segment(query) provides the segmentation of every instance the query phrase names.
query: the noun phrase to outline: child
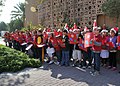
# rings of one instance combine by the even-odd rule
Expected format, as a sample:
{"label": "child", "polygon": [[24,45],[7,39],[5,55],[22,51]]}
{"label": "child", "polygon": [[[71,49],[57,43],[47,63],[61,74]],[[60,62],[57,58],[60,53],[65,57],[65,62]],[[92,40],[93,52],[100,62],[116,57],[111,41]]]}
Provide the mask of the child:
{"label": "child", "polygon": [[102,35],[102,50],[100,54],[100,55],[102,59],[102,64],[105,68],[106,67],[108,58],[109,58],[109,53],[107,48],[107,44],[106,46],[108,38],[107,33],[108,31],[104,29],[104,30],[101,31]]}
{"label": "child", "polygon": [[51,33],[49,33],[48,41],[47,46],[48,46],[46,50],[46,52],[50,60],[49,65],[53,63],[54,62],[53,59],[55,51],[55,50],[52,44],[53,36],[53,34]]}
{"label": "child", "polygon": [[69,38],[67,34],[68,33],[66,29],[65,31],[64,29],[63,34],[62,40],[65,45],[65,46],[66,47],[62,48],[62,59],[61,66],[66,65],[64,66],[69,66],[69,46],[70,48],[69,43]]}
{"label": "child", "polygon": [[100,28],[99,27],[95,27],[93,28],[94,34],[94,38],[92,40],[93,45],[92,48],[93,52],[94,66],[94,72],[93,70],[92,75],[99,75],[100,73],[100,54],[101,50],[102,38],[100,34]]}
{"label": "child", "polygon": [[110,50],[109,54],[110,52],[109,57],[109,67],[107,68],[111,69],[111,67],[113,71],[116,70],[117,65],[116,58],[117,50],[116,49],[117,37],[115,36],[117,32],[113,27],[110,31],[110,39],[109,37],[108,42],[112,42],[113,46],[109,46]]}
{"label": "child", "polygon": [[53,63],[53,61],[54,63],[53,58],[55,51],[52,45],[53,44],[49,44],[47,49],[46,50],[47,54],[50,59],[49,65]]}

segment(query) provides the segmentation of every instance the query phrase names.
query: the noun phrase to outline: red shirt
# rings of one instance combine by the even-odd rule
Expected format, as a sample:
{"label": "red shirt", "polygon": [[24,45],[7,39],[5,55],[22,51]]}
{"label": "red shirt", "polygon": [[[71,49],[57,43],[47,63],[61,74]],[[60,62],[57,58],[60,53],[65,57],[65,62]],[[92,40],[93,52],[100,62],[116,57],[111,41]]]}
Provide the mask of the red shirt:
{"label": "red shirt", "polygon": [[[94,34],[94,41],[102,43],[102,39],[101,35],[95,36]],[[101,51],[101,46],[92,45],[94,46],[92,47],[93,51]]]}

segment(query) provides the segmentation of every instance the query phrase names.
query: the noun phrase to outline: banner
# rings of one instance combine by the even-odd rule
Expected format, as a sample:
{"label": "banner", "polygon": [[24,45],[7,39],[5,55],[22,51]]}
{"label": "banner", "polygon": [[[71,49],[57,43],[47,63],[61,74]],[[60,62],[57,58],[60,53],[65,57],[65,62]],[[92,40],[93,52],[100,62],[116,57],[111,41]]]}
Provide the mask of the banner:
{"label": "banner", "polygon": [[79,45],[79,49],[80,49],[87,52],[87,48],[84,47],[84,44],[79,44],[78,47]]}
{"label": "banner", "polygon": [[95,38],[94,37],[94,34],[91,32],[87,33],[86,32],[85,37],[84,46],[85,48],[93,46],[93,42],[92,44],[91,39]]}
{"label": "banner", "polygon": [[110,48],[114,48],[114,46],[113,42],[108,42],[107,45],[109,45]]}
{"label": "banner", "polygon": [[70,44],[77,44],[77,38],[76,34],[69,34],[68,37],[69,35]]}

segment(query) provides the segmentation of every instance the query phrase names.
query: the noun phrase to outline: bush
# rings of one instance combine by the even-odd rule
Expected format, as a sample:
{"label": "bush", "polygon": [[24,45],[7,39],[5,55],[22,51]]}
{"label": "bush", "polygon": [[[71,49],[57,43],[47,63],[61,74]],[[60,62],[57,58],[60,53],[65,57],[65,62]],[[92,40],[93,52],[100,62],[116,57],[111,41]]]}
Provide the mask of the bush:
{"label": "bush", "polygon": [[7,47],[0,45],[0,73],[5,72],[15,72],[23,69],[27,67],[40,67],[41,65],[40,60],[32,58],[28,58],[30,57],[24,53],[21,52]]}

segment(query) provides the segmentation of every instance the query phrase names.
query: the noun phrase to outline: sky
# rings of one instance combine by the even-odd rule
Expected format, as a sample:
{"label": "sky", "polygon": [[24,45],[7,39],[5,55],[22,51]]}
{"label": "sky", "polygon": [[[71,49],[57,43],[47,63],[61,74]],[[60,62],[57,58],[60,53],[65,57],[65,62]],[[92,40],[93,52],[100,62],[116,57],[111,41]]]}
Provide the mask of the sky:
{"label": "sky", "polygon": [[10,15],[12,10],[14,10],[14,5],[15,7],[17,3],[18,4],[20,2],[25,2],[25,0],[6,0],[5,5],[6,6],[2,7],[3,11],[1,14],[0,18],[0,22],[3,21],[6,23],[9,23],[11,19],[11,15]]}

